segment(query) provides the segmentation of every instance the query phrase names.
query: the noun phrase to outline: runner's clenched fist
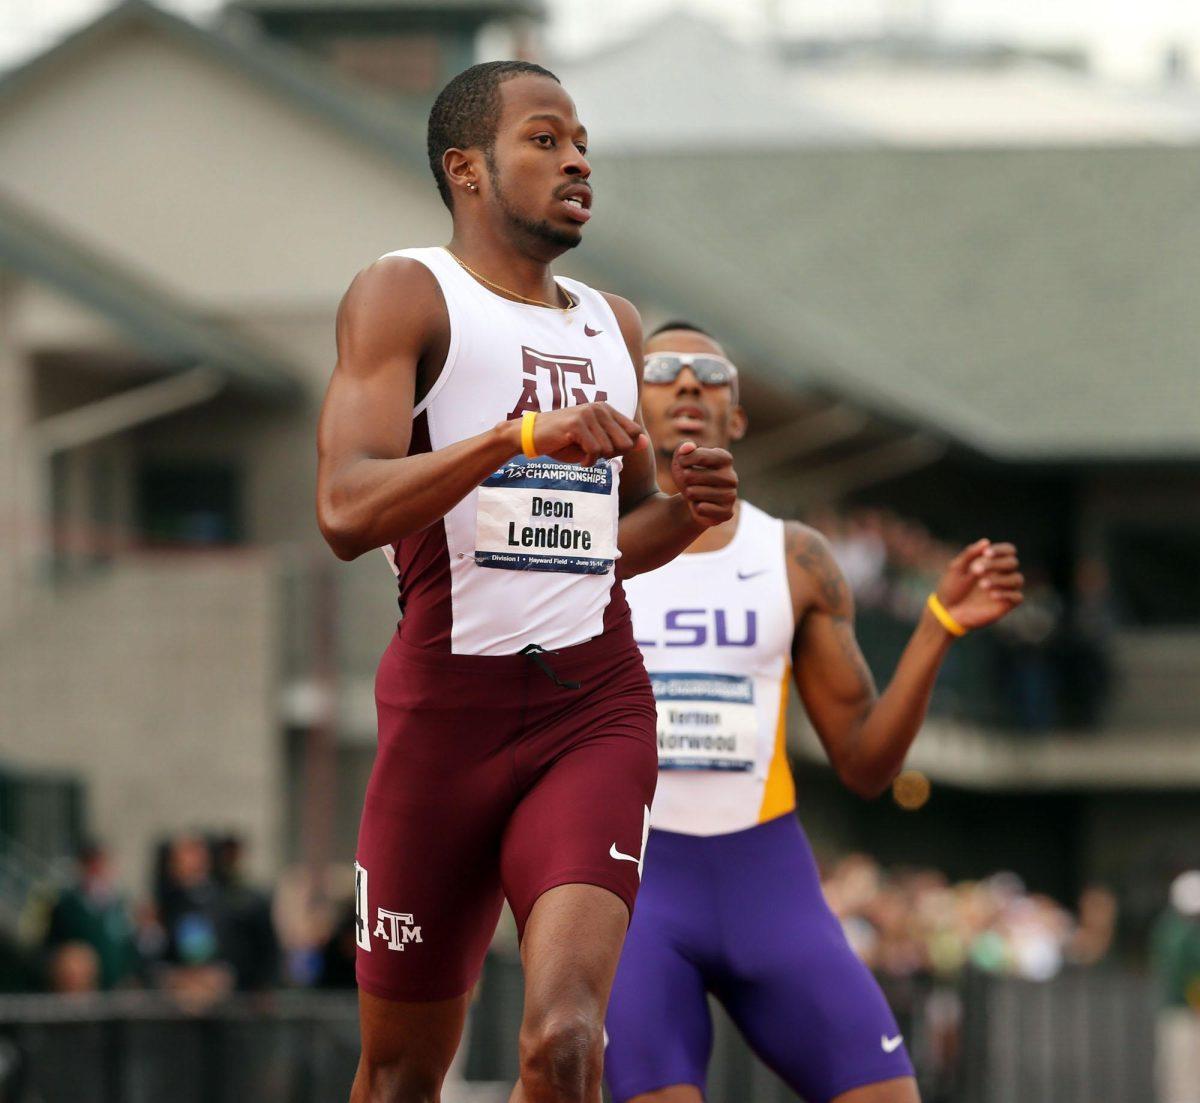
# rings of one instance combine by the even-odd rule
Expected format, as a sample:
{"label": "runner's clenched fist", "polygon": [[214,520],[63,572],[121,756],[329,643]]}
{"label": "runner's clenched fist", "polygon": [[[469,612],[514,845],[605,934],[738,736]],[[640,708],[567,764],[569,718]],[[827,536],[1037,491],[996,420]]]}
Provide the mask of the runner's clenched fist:
{"label": "runner's clenched fist", "polygon": [[726,449],[700,447],[690,441],[684,441],[676,450],[672,459],[672,475],[680,494],[686,501],[695,521],[707,527],[720,524],[732,518],[737,497],[738,477],[733,467],[732,455]]}

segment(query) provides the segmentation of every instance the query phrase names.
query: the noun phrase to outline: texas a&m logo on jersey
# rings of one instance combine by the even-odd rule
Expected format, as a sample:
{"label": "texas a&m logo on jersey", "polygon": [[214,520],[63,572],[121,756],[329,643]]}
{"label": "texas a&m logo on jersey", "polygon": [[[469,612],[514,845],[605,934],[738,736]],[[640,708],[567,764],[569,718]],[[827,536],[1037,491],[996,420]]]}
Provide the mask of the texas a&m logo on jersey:
{"label": "texas a&m logo on jersey", "polygon": [[368,871],[355,861],[355,890],[356,944],[367,952],[372,950],[372,936],[385,941],[389,950],[403,951],[407,943],[422,943],[421,927],[414,924],[414,916],[410,913],[402,913],[377,907],[375,925],[371,929],[368,893]]}
{"label": "texas a&m logo on jersey", "polygon": [[[607,400],[607,392],[599,389],[591,390],[596,384],[595,372],[591,358],[547,354],[523,345],[522,350],[522,390],[507,418],[514,421],[527,412],[542,412]],[[544,404],[542,396],[548,394],[550,401],[548,406]]]}

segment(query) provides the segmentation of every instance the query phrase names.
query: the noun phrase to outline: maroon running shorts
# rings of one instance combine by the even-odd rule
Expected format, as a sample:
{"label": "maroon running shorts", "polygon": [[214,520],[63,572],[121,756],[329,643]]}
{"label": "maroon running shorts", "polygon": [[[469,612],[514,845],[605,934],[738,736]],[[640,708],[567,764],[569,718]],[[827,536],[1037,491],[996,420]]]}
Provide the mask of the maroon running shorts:
{"label": "maroon running shorts", "polygon": [[657,774],[656,711],[648,679],[630,631],[624,626],[593,640],[538,657],[561,681],[580,683],[574,690],[557,684],[549,671],[529,656],[462,656],[415,648],[394,637],[377,674],[378,749],[365,800],[356,857],[357,979],[364,992],[395,1001],[445,1000],[467,992],[478,977],[506,896],[521,934],[534,903],[547,890],[566,883],[589,883],[611,890],[632,910]]}

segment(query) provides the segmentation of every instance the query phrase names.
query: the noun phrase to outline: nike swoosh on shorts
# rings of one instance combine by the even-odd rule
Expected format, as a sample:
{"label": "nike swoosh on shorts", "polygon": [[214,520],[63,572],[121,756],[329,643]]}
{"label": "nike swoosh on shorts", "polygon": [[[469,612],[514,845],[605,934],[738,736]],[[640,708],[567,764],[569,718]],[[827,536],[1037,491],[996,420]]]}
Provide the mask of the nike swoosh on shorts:
{"label": "nike swoosh on shorts", "polygon": [[618,851],[615,842],[610,846],[610,856],[617,860],[622,860],[631,861],[636,863],[640,861],[636,856],[632,856]]}
{"label": "nike swoosh on shorts", "polygon": [[886,1036],[881,1036],[881,1047],[885,1053],[893,1053],[901,1044],[903,1039],[902,1035],[898,1035],[890,1039]]}

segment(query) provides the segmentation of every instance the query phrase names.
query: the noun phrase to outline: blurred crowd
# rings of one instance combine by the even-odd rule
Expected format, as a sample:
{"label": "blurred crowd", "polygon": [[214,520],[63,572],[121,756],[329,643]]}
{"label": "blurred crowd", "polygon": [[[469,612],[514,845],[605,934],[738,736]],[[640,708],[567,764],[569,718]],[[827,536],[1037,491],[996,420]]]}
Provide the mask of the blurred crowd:
{"label": "blurred crowd", "polygon": [[1109,889],[1093,885],[1083,892],[1073,913],[1048,896],[1029,892],[1017,874],[1000,872],[982,880],[952,883],[939,871],[924,869],[883,870],[875,860],[863,854],[851,854],[834,863],[823,876],[824,893],[856,951],[878,975],[894,978],[927,977],[951,980],[968,968],[1038,981],[1053,979],[1064,967],[1093,965],[1105,960],[1113,949],[1118,914],[1117,899]]}
{"label": "blurred crowd", "polygon": [[[243,848],[237,837],[183,833],[163,842],[156,857],[150,897],[136,904],[117,888],[107,850],[93,842],[80,850],[73,876],[42,900],[36,987],[66,995],[121,988],[155,988],[199,1004],[228,994],[288,987],[353,988],[356,924],[350,885],[341,893],[314,893],[308,872],[300,866],[285,873],[271,893],[248,885],[243,872]],[[823,879],[825,894],[857,952],[880,976],[955,979],[966,967],[1046,981],[1069,964],[1089,965],[1103,960],[1111,950],[1117,918],[1116,898],[1105,888],[1088,888],[1073,914],[1048,897],[1027,891],[1015,874],[1000,873],[981,881],[951,884],[943,874],[929,869],[884,870],[869,856],[853,853],[830,866]]]}
{"label": "blurred crowd", "polygon": [[58,887],[41,894],[33,924],[42,934],[31,974],[44,990],[69,995],[124,988],[154,988],[169,991],[185,1002],[209,1002],[232,992],[276,988],[285,978],[271,895],[249,884],[243,870],[244,848],[238,836],[182,833],[162,842],[154,858],[150,895],[134,903],[118,887],[109,853],[101,843],[89,842],[79,850],[72,873]]}
{"label": "blurred crowd", "polygon": [[[1114,621],[1107,568],[1099,560],[1085,559],[1076,564],[1069,593],[1056,588],[1045,565],[1023,559],[1025,602],[986,633],[969,641],[974,654],[963,659],[951,657],[940,681],[934,709],[949,707],[977,719],[1031,732],[1058,727],[1092,728],[1100,724],[1111,685],[1110,639]],[[887,677],[942,572],[960,549],[935,538],[922,524],[885,510],[864,508],[839,511],[825,509],[810,516],[807,521],[826,536],[856,598],[860,642],[878,677]],[[903,635],[888,629],[903,625]]]}

